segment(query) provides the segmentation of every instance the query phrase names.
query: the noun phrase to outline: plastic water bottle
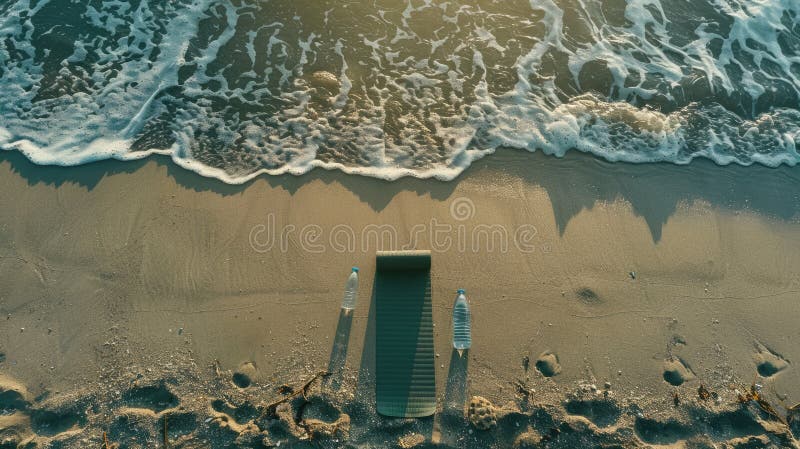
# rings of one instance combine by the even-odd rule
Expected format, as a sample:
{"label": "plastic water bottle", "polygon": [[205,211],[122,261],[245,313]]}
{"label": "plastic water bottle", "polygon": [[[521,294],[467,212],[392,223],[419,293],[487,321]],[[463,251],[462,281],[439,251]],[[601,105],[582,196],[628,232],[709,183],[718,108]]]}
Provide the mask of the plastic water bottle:
{"label": "plastic water bottle", "polygon": [[454,306],[453,315],[453,346],[458,352],[460,357],[463,353],[463,351],[471,347],[471,317],[469,309],[469,305],[463,289],[459,289],[457,295]]}
{"label": "plastic water bottle", "polygon": [[358,267],[353,267],[351,272],[346,282],[345,291],[341,307],[347,312],[355,309],[358,295]]}

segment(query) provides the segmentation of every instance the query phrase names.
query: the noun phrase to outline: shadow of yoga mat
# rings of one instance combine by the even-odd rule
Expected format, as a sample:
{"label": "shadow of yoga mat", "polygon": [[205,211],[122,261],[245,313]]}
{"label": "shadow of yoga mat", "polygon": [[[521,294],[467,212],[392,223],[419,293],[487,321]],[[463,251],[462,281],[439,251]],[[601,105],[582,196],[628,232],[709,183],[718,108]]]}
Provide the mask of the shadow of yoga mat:
{"label": "shadow of yoga mat", "polygon": [[376,303],[376,388],[377,411],[382,415],[396,417],[424,417],[433,415],[436,409],[435,390],[435,371],[430,272],[430,253],[419,251],[379,252],[376,257],[375,293]]}

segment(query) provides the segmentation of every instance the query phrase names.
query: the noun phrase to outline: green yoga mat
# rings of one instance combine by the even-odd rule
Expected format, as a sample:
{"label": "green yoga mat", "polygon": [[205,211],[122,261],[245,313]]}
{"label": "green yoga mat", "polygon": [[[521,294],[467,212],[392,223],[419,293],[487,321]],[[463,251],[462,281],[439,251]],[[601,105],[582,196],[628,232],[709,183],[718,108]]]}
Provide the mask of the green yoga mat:
{"label": "green yoga mat", "polygon": [[375,292],[376,322],[376,388],[377,410],[381,415],[395,417],[423,417],[433,415],[436,409],[435,390],[435,370],[430,273],[431,256],[429,251],[403,251],[399,252],[377,252],[376,259]]}

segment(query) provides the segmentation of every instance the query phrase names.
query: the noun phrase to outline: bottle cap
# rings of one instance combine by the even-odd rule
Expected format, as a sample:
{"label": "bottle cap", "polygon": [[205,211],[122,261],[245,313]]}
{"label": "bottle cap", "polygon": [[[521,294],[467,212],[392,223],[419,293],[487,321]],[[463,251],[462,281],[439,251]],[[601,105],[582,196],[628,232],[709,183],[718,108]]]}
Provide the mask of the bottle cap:
{"label": "bottle cap", "polygon": [[353,267],[352,268],[352,272],[356,272],[356,274],[359,270],[359,268],[355,266]]}
{"label": "bottle cap", "polygon": [[458,289],[457,292],[459,294],[465,294],[465,290],[463,289]]}

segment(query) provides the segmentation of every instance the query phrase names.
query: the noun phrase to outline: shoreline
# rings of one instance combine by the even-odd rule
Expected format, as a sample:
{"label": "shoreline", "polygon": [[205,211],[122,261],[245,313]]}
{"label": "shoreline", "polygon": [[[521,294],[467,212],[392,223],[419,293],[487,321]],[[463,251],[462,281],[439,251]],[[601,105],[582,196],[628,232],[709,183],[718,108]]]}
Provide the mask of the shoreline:
{"label": "shoreline", "polygon": [[[48,435],[35,422],[17,433],[45,445],[63,438],[67,447],[78,447],[81,438],[98,439],[98,431],[138,402],[125,397],[130,385],[161,382],[195,417],[196,425],[182,437],[186,448],[209,436],[205,419],[236,415],[209,405],[215,398],[256,407],[276,395],[274,388],[285,382],[298,382],[331,364],[344,276],[354,263],[363,270],[360,298],[340,359],[342,388],[326,400],[337,410],[349,409],[351,444],[368,444],[376,421],[369,409],[371,288],[377,239],[352,251],[337,251],[330,238],[338,225],[348,224],[359,242],[373,226],[392,226],[395,246],[432,247],[434,222],[450,226],[451,245],[434,252],[432,272],[437,393],[444,421],[438,424],[443,441],[462,430],[446,412],[454,394],[450,380],[449,315],[455,288],[466,288],[473,309],[473,346],[463,375],[468,387],[459,394],[484,396],[497,405],[521,401],[517,381],[537,392],[532,401],[546,407],[567,407],[563,420],[588,419],[587,441],[608,439],[584,409],[565,406],[575,394],[590,396],[590,409],[612,396],[620,421],[608,428],[631,428],[636,444],[681,444],[697,432],[671,433],[668,423],[682,413],[710,409],[710,419],[737,406],[733,385],[743,391],[757,375],[777,371],[758,378],[774,404],[800,402],[796,321],[800,280],[794,269],[800,261],[800,174],[792,168],[717,166],[710,161],[687,165],[609,163],[579,152],[558,158],[507,149],[476,162],[453,182],[404,178],[393,182],[317,170],[302,176],[261,177],[237,187],[181,169],[163,155],[132,162],[103,161],[76,167],[39,167],[16,153],[0,153],[0,208],[6,212],[0,227],[1,311],[7,324],[0,331],[2,389],[16,383],[26,388],[26,410],[60,410],[59,398],[79,396],[78,405],[101,401],[102,415],[84,414],[60,432]],[[757,409],[746,429],[720,433],[715,442],[768,434],[766,448],[780,440]],[[253,240],[253,229],[266,229],[273,213],[275,228],[296,230],[266,251]],[[548,350],[557,356],[560,373],[547,378],[533,365]],[[669,437],[651,439],[632,409],[661,425]],[[488,250],[493,226],[506,230],[507,250]],[[724,399],[711,405],[696,399],[698,386],[705,385]],[[528,226],[533,251],[523,251],[514,237],[522,226]],[[251,379],[246,387],[218,379],[214,362],[227,380],[237,371]],[[524,409],[509,414],[545,433]],[[301,229],[323,230],[324,239],[310,242]],[[239,436],[255,422],[228,424]],[[459,249],[459,225],[473,232]],[[673,406],[673,392],[683,398],[686,408]],[[417,224],[429,227],[414,240],[412,231]],[[473,238],[482,225],[491,229]]]}
{"label": "shoreline", "polygon": [[[560,157],[510,148],[501,148],[495,153],[478,160],[452,181],[406,176],[393,181],[359,175],[350,175],[335,169],[317,168],[302,175],[285,174],[276,176],[262,174],[241,184],[230,184],[178,166],[168,155],[155,153],[141,159],[126,161],[107,159],[76,166],[36,165],[16,150],[0,150],[0,163],[9,164],[13,172],[25,178],[29,185],[44,184],[50,185],[75,184],[91,190],[105,177],[123,173],[130,174],[149,164],[165,167],[167,175],[180,187],[201,192],[212,192],[222,196],[240,194],[255,184],[262,183],[294,193],[304,185],[317,181],[327,184],[338,183],[376,210],[382,210],[399,192],[412,191],[438,199],[450,195],[458,183],[490,171],[498,171],[544,189],[552,198],[559,223],[562,228],[576,212],[575,201],[582,208],[590,208],[594,203],[621,200],[631,203],[637,214],[645,217],[651,227],[656,227],[658,219],[663,222],[673,213],[680,202],[706,201],[712,205],[732,210],[751,210],[768,217],[791,221],[800,218],[800,197],[790,186],[800,180],[800,172],[787,165],[772,167],[757,164],[745,166],[735,164],[721,165],[706,159],[698,159],[687,165],[680,165],[664,162],[642,163],[610,162],[591,154],[571,151]],[[667,182],[660,193],[666,195],[653,207],[642,204],[653,198],[654,187],[648,183],[648,176],[656,176],[659,182]],[[710,183],[700,177],[685,176],[690,173],[725,183]],[[577,180],[569,181],[562,176],[566,173],[577,174]],[[764,182],[754,185],[749,182],[750,177]],[[627,178],[623,183],[618,180],[618,175]],[[791,198],[782,201],[781,194]],[[373,186],[381,186],[381,191],[376,191]]]}

